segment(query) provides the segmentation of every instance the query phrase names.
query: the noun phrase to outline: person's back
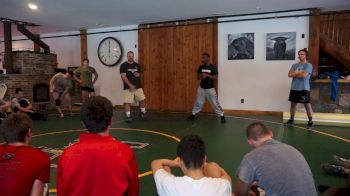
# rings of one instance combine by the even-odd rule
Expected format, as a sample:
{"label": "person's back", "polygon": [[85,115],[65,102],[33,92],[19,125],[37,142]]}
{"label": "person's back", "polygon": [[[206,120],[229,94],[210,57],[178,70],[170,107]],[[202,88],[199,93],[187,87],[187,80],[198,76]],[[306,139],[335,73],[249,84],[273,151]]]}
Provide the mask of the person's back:
{"label": "person's back", "polygon": [[83,195],[87,194],[94,195],[123,195],[128,192],[130,188],[139,188],[137,187],[129,187],[130,178],[138,178],[136,173],[132,170],[137,170],[134,153],[132,151],[127,145],[120,142],[109,136],[100,136],[96,134],[88,133],[84,133],[80,135],[79,142],[67,148],[62,155],[59,162],[58,181],[58,187],[61,191],[58,193],[61,195]]}
{"label": "person's back", "polygon": [[293,147],[272,139],[273,135],[271,131],[267,129],[267,127],[261,123],[254,123],[247,127],[247,137],[249,145],[255,148],[252,151],[245,155],[237,171],[238,180],[237,180],[235,193],[237,196],[246,195],[252,185],[255,183],[265,191],[266,195],[277,196],[281,195],[286,196],[313,196],[317,194],[312,174],[308,164],[302,154]]}
{"label": "person's back", "polygon": [[71,195],[104,195],[137,196],[139,189],[138,174],[135,155],[130,147],[120,142],[109,135],[109,127],[111,123],[113,112],[112,103],[104,97],[94,96],[85,101],[81,109],[81,118],[89,133],[82,133],[79,138],[79,141],[66,149],[64,151],[59,160],[57,171],[57,191],[58,195],[70,196]]}
{"label": "person's back", "polygon": [[198,196],[227,196],[231,195],[231,185],[229,181],[221,178],[204,177],[200,179],[196,180],[188,176],[176,177],[168,173],[163,170],[158,170],[155,175],[155,179],[163,179],[157,185],[158,194],[161,196]]}
{"label": "person's back", "polygon": [[1,133],[5,140],[6,144],[0,146],[0,195],[5,196],[39,195],[43,195],[45,183],[48,183],[50,179],[50,159],[48,155],[40,150],[28,146],[30,142],[32,133],[31,132],[32,123],[30,119],[26,114],[20,113],[16,113],[8,116],[3,122],[1,126]]}
{"label": "person's back", "polygon": [[255,177],[259,184],[265,191],[267,195],[287,195],[293,196],[309,195],[315,195],[315,186],[311,171],[303,155],[293,147],[279,142],[272,139],[264,142],[260,147],[255,149],[246,155],[242,161],[242,165],[249,164],[255,172]]}
{"label": "person's back", "polygon": [[[157,190],[159,196],[232,196],[231,185],[231,179],[224,169],[215,163],[206,163],[205,146],[204,142],[198,135],[189,135],[182,138],[177,148],[177,154],[180,160],[172,160],[164,159],[154,160],[151,165]],[[174,167],[179,167],[183,172],[185,176],[178,177],[173,175],[170,168]]]}
{"label": "person's back", "polygon": [[0,195],[6,196],[25,195],[30,195],[33,185],[35,180],[38,179],[44,182],[49,182],[50,170],[50,160],[48,155],[40,150],[27,146],[21,146],[1,145],[0,148],[1,155],[0,162]]}

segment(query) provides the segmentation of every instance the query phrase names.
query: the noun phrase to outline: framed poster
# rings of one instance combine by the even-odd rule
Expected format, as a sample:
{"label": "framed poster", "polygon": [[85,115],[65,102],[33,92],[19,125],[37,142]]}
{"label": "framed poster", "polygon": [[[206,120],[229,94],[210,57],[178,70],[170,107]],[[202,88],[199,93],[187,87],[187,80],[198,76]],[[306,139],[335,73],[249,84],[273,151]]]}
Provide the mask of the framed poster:
{"label": "framed poster", "polygon": [[254,33],[238,33],[234,34],[229,34],[228,37],[228,60],[235,60],[250,59],[254,59]]}
{"label": "framed poster", "polygon": [[296,44],[296,32],[283,32],[281,33],[267,33],[266,38],[266,60],[295,60]]}

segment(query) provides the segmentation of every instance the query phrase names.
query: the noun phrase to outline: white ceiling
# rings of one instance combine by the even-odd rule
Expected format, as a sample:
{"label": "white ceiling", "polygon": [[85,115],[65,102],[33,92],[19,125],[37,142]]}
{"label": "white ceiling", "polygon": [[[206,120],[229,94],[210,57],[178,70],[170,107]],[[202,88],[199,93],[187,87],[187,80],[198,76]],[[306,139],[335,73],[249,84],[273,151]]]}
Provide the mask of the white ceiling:
{"label": "white ceiling", "polygon": [[[350,0],[253,0],[0,0],[0,18],[6,18],[35,23],[41,26],[30,28],[33,32],[41,34],[57,32],[78,30],[82,28],[98,28],[104,26],[119,26],[155,22],[202,17],[207,17],[217,15],[228,15],[275,11],[318,7],[327,10],[343,10],[350,9]],[[29,3],[34,3],[38,6],[38,10],[30,10],[27,5]],[[3,25],[0,23],[0,37],[3,37]],[[20,35],[15,29],[13,35]]]}

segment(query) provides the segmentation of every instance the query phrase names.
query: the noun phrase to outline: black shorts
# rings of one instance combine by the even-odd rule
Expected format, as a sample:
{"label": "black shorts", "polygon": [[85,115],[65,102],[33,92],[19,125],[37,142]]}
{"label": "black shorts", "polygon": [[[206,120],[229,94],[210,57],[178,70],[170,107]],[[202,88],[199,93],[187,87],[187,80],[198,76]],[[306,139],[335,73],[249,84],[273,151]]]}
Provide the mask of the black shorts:
{"label": "black shorts", "polygon": [[81,89],[81,91],[96,92],[94,90],[94,88],[86,87],[82,86]]}
{"label": "black shorts", "polygon": [[310,91],[304,90],[299,91],[295,90],[291,90],[290,93],[289,97],[289,101],[293,102],[294,103],[310,103],[311,98],[310,97]]}

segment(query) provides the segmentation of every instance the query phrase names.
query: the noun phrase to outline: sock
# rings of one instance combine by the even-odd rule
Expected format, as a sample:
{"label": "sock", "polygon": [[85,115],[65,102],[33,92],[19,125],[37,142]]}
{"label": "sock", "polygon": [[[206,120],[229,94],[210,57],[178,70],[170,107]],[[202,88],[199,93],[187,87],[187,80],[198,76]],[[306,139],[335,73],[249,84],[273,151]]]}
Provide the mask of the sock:
{"label": "sock", "polygon": [[296,115],[291,115],[290,118],[290,120],[294,121],[294,116]]}
{"label": "sock", "polygon": [[192,114],[194,117],[196,115],[193,111]]}
{"label": "sock", "polygon": [[146,108],[140,108],[140,109],[142,113],[146,113]]}
{"label": "sock", "polygon": [[308,117],[310,123],[311,121],[312,123],[312,117]]}
{"label": "sock", "polygon": [[126,114],[127,117],[130,117],[131,116],[131,112],[129,111],[127,111]]}
{"label": "sock", "polygon": [[224,116],[224,114],[220,114],[220,117]]}

